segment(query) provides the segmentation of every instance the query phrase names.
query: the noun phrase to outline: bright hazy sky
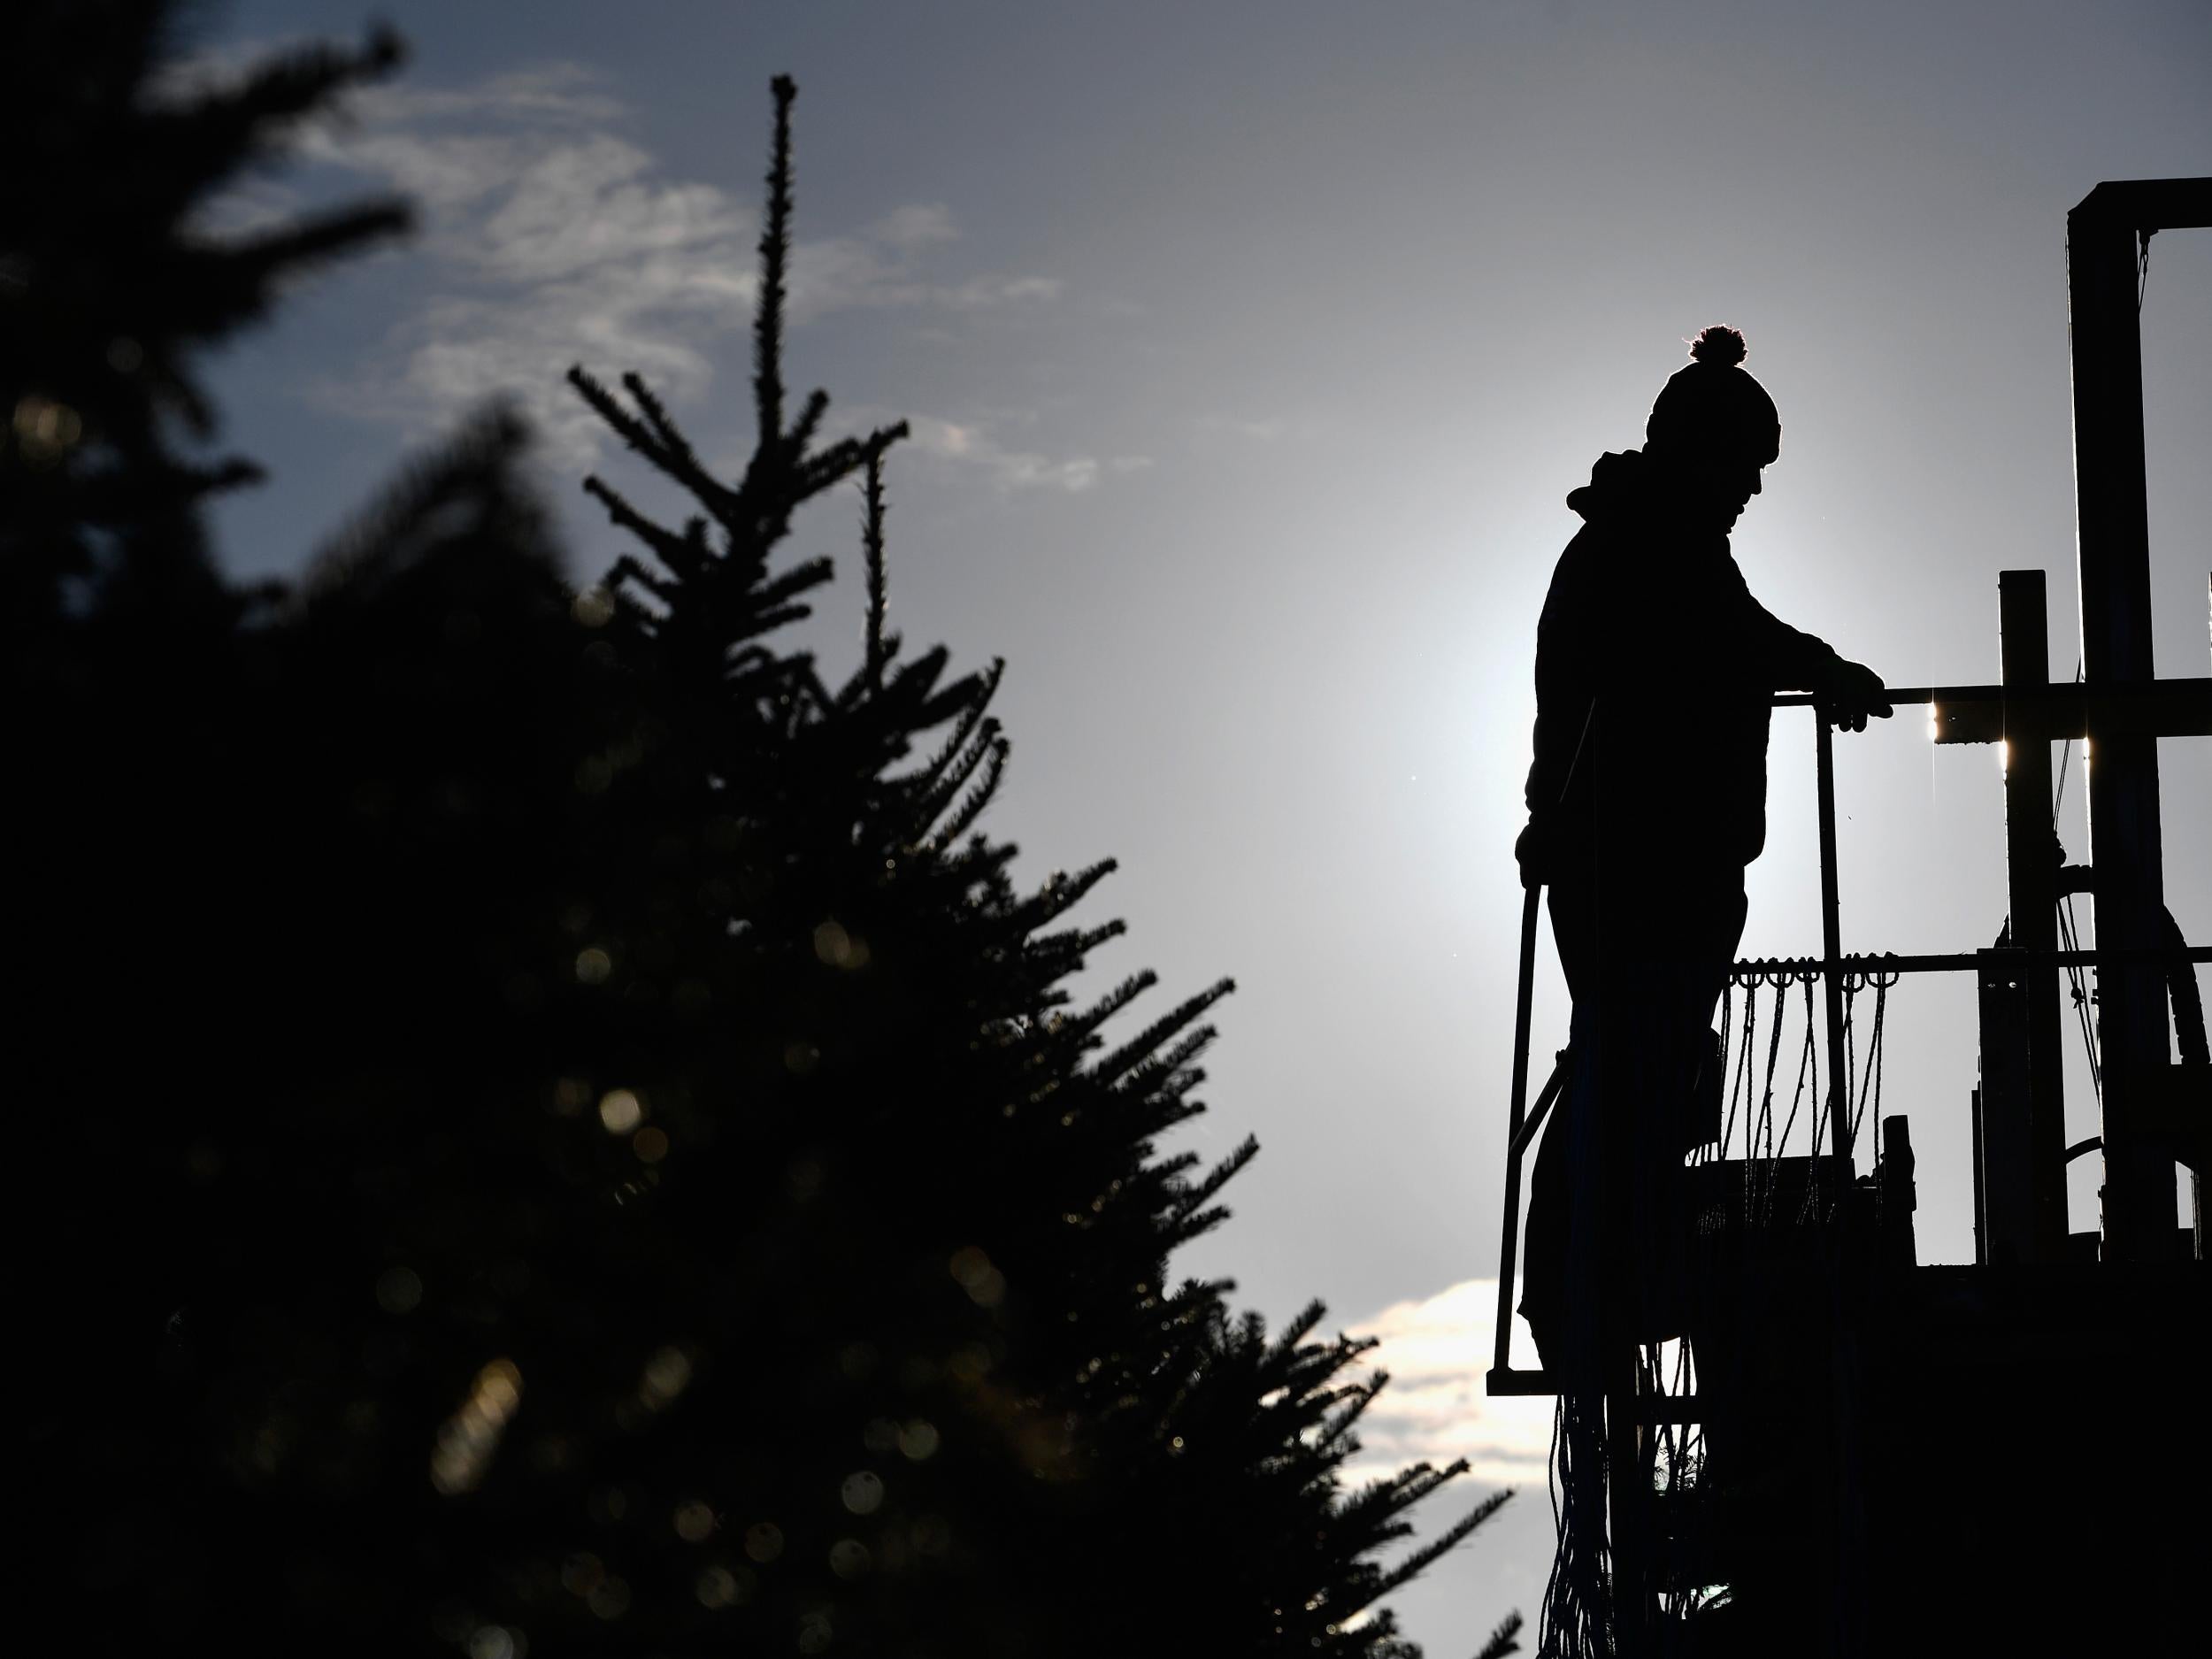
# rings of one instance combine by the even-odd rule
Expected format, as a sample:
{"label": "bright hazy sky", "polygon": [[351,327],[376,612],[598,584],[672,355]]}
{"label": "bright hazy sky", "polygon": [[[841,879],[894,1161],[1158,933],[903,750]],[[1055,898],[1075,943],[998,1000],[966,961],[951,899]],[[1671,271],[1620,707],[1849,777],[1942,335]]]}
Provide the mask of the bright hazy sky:
{"label": "bright hazy sky", "polygon": [[[1242,1300],[1279,1319],[1317,1294],[1346,1327],[1388,1331],[1399,1404],[1377,1408],[1376,1455],[1486,1447],[1482,1477],[1535,1482],[1483,1540],[1396,1602],[1433,1655],[1466,1651],[1509,1605],[1534,1617],[1550,1548],[1540,1422],[1486,1410],[1469,1376],[1487,1310],[1464,1282],[1495,1271],[1518,892],[1510,855],[1528,750],[1533,625],[1554,558],[1578,523],[1562,503],[1600,451],[1637,444],[1648,403],[1700,325],[1734,322],[1785,417],[1785,451],[1735,538],[1755,593],[1898,684],[1994,680],[1999,569],[2048,571],[2055,676],[2077,660],[2063,215],[2100,179],[2212,173],[2212,12],[2199,4],[492,4],[402,0],[383,8],[417,50],[408,72],[299,167],[242,196],[234,220],[365,187],[405,188],[424,208],[415,242],[312,284],[219,366],[231,439],[275,475],[220,515],[226,557],[239,574],[290,571],[403,452],[502,388],[536,411],[580,580],[626,549],[573,486],[595,464],[643,488],[557,383],[566,365],[645,372],[732,468],[749,443],[746,326],[772,73],[801,82],[794,382],[827,387],[849,422],[909,417],[918,434],[892,461],[892,603],[909,641],[1011,659],[1002,702],[1016,760],[990,828],[1021,843],[1029,876],[1112,855],[1123,866],[1092,904],[1132,924],[1097,977],[1156,966],[1164,999],[1234,974],[1197,1146],[1223,1152],[1256,1130],[1265,1155],[1232,1189],[1236,1219],[1179,1265],[1238,1279]],[[1987,942],[2005,916],[1999,764],[1990,749],[1932,749],[1916,711],[1838,745],[1846,949],[1960,950]],[[2212,232],[2154,241],[2144,308],[2158,668],[2207,673],[2207,534],[2212,517]],[[1971,983],[1914,980],[1893,997],[1885,1109],[1913,1117],[1922,1260],[1971,1259],[1966,1100],[1976,1073]],[[1770,851],[1754,870],[1746,955],[1817,950],[1809,725],[1778,716]],[[2193,942],[2212,939],[2212,744],[2162,745],[2169,898]],[[835,662],[858,640],[856,503],[841,500],[803,521],[791,551],[837,553],[846,575],[819,625]],[[357,4],[265,0],[217,16],[217,45],[359,31]],[[1565,1009],[1546,949],[1538,1053],[1563,1041]],[[1654,687],[1652,718],[1696,742],[1701,713]],[[2073,1226],[2094,1226],[2093,1159],[2075,1165]],[[2085,856],[2078,756],[2062,829]],[[2096,1126],[2077,1063],[2069,1138]]]}

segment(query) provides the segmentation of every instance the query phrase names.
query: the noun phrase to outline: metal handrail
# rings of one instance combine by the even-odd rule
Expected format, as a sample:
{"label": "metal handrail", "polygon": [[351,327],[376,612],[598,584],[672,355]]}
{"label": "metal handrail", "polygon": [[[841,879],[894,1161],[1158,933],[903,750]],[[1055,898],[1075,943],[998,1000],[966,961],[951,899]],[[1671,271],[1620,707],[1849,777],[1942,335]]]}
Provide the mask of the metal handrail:
{"label": "metal handrail", "polygon": [[[1762,972],[1801,978],[1826,972],[1832,964],[1845,975],[1968,972],[1985,964],[1990,951],[1956,953],[1847,955],[1833,960],[1815,956],[1739,960],[1732,966],[1730,978],[1736,982],[1756,979]],[[2104,963],[2169,964],[2185,961],[2198,965],[2212,963],[2212,946],[2173,948],[2151,947],[2040,950],[2008,947],[1994,948],[2006,962],[2024,968],[2057,967],[2095,967]]]}
{"label": "metal handrail", "polygon": [[1540,884],[1532,884],[1526,888],[1519,938],[1518,976],[1505,1205],[1506,1221],[1502,1249],[1494,1376],[1509,1369],[1512,1311],[1510,1304],[1517,1257],[1521,1166],[1527,1140],[1524,1133],[1537,916],[1541,896]]}
{"label": "metal handrail", "polygon": [[[1732,982],[1763,974],[1819,975],[1824,983],[1832,1140],[1837,1156],[1851,1156],[1849,1111],[1843,1048],[1843,995],[1847,979],[1855,976],[1971,971],[1985,965],[1986,952],[1847,956],[1840,949],[1832,724],[1821,709],[1826,700],[1810,693],[1778,693],[1771,696],[1771,707],[1809,707],[1815,710],[1816,785],[1822,891],[1823,956],[1740,961],[1731,965]],[[1533,884],[1525,890],[1519,942],[1519,971],[1494,1365],[1486,1381],[1491,1394],[1555,1393],[1547,1372],[1515,1370],[1509,1363],[1513,1288],[1517,1261],[1522,1164],[1525,1151],[1563,1084],[1563,1054],[1532,1115],[1526,1101],[1536,926],[1542,887]],[[2178,950],[2150,948],[2060,951],[2006,949],[2005,959],[2022,967],[2085,967],[2133,961],[2212,963],[2212,947],[2185,947]],[[2023,697],[2022,688],[1994,686],[1887,687],[1885,695],[1892,704],[1969,704]],[[2123,697],[2156,686],[2123,686],[2098,687],[2099,695]],[[2082,687],[2038,687],[2031,695],[2080,695]],[[2211,682],[2187,682],[2193,691]]]}

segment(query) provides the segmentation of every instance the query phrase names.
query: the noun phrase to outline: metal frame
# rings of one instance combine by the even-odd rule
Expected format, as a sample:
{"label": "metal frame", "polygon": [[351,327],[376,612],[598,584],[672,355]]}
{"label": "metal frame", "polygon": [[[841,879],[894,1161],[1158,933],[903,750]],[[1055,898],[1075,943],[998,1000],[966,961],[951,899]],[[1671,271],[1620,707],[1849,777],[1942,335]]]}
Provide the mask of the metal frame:
{"label": "metal frame", "polygon": [[[2139,273],[2157,231],[2212,227],[2212,178],[2108,181],[2099,185],[2067,215],[2067,269],[2082,655],[2085,682],[2092,696],[2154,685]],[[2102,1256],[2156,1263],[2170,1254],[2177,1216],[2170,1148],[2140,1131],[2134,1101],[2156,1090],[2171,1061],[2163,978],[2113,953],[2158,943],[2164,922],[2159,765],[2155,735],[2093,722],[2095,754],[2086,788],[2097,939],[2108,960],[2100,962],[2099,1038],[2103,1064]]]}
{"label": "metal frame", "polygon": [[[1807,707],[1814,710],[1824,939],[1822,956],[1739,961],[1731,968],[1732,979],[1773,972],[1823,975],[1828,1037],[1829,1110],[1837,1155],[1852,1156],[1842,1045],[1844,982],[1853,975],[1972,972],[1985,965],[1985,952],[1847,956],[1841,950],[1832,726],[1811,694],[1784,693],[1770,698],[1775,708]],[[1549,1373],[1510,1365],[1513,1291],[1518,1251],[1523,1159],[1563,1085],[1563,1055],[1532,1110],[1527,1099],[1535,946],[1541,887],[1525,891],[1518,951],[1518,979],[1494,1351],[1486,1390],[1492,1395],[1555,1394]],[[1937,743],[1986,742],[2009,730],[2024,741],[2079,733],[2093,705],[2081,686],[2035,687],[2001,685],[1894,687],[1886,694],[1893,706],[1929,705]],[[2113,703],[2141,706],[2131,723],[2146,735],[2212,734],[2212,679],[2154,681],[2125,687]],[[2153,945],[2067,951],[2025,947],[2006,955],[2021,968],[2053,973],[2068,966],[2154,968],[2177,960],[2171,949]],[[2212,947],[2189,947],[2179,955],[2193,964],[2212,962]],[[2000,706],[1994,722],[1983,711],[1993,702]]]}
{"label": "metal frame", "polygon": [[[2005,949],[1917,956],[1845,957],[1841,949],[1832,726],[1812,695],[1776,696],[1774,706],[1815,706],[1822,915],[1821,957],[1734,965],[1731,976],[1820,973],[1824,982],[1833,1147],[1852,1167],[1840,1010],[1850,976],[1982,970],[1982,1086],[1973,1091],[1977,1262],[2055,1263],[2066,1254],[2064,1164],[2093,1149],[2103,1152],[2101,1259],[2150,1263],[2170,1257],[2174,1239],[2173,1153],[2197,1178],[2196,1255],[2206,1256],[2201,1183],[2212,1150],[2201,1114],[2208,1068],[2170,1064],[2165,976],[2176,961],[2212,962],[2212,949],[2173,947],[2164,912],[2158,736],[2212,733],[2212,680],[2159,681],[2153,661],[2139,273],[2157,230],[2212,226],[2212,178],[2103,182],[2068,215],[2067,263],[2083,683],[2050,686],[2043,573],[2006,571],[2000,583],[2003,686],[1893,690],[1893,703],[1927,703],[1936,742],[2005,741],[2009,944]],[[1491,1394],[1554,1393],[1549,1377],[1509,1367],[1523,1156],[1563,1086],[1558,1066],[1531,1112],[1526,1096],[1538,887],[1524,901],[1494,1363],[1486,1381]],[[2097,949],[2061,952],[2053,921],[2059,879],[2049,849],[2049,741],[2083,737]],[[2074,964],[2098,969],[2103,1135],[2064,1146],[2058,1041],[2058,969]],[[1624,1484],[1612,1486],[1623,1652],[1645,1652],[1649,1587],[1640,1574],[1646,1533]],[[1883,1183],[1909,1199],[1912,1156],[1903,1118],[1892,1119]],[[1617,1443],[1632,1445],[1647,1405],[1609,1387],[1607,1417]],[[1841,1651],[1860,1652],[1868,1638],[1854,1616],[1833,1632]],[[1842,1544],[1845,1581],[1864,1541],[1863,1519]],[[1683,1421],[1699,1414],[1695,1399],[1659,1402]],[[1840,1419],[1847,1494],[1852,1419]],[[1860,1616],[1855,1596],[1831,1610]]]}

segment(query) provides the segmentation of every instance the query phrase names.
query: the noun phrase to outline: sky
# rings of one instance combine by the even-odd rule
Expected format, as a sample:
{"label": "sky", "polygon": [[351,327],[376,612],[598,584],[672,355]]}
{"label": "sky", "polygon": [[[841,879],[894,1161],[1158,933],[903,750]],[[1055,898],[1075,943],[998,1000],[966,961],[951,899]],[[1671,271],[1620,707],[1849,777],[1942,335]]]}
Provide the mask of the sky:
{"label": "sky", "polygon": [[[1772,610],[1901,685],[1994,680],[1998,571],[2047,572],[2055,678],[2078,659],[2063,248],[2064,213],[2100,180],[2212,173],[2212,13],[2200,4],[533,4],[401,1],[381,8],[415,49],[409,70],[222,207],[230,226],[373,188],[411,193],[423,217],[412,242],[318,278],[213,365],[230,442],[273,475],[218,515],[224,559],[239,576],[292,572],[406,455],[497,394],[528,410],[580,584],[626,549],[576,487],[591,468],[665,506],[559,384],[565,367],[643,372],[727,471],[750,447],[746,333],[772,73],[797,78],[797,250],[787,379],[828,388],[846,429],[903,417],[915,430],[889,466],[895,625],[972,664],[1002,654],[1013,768],[988,821],[1031,879],[1110,855],[1121,867],[1088,905],[1132,926],[1094,965],[1098,984],[1152,965],[1168,999],[1233,975],[1193,1148],[1223,1153],[1256,1132],[1263,1156],[1229,1191],[1235,1219],[1179,1259],[1278,1321],[1318,1295],[1340,1327],[1379,1334],[1395,1382],[1371,1415],[1371,1463],[1466,1451],[1479,1482],[1523,1493],[1474,1544],[1393,1600],[1432,1655],[1468,1651],[1509,1607],[1535,1617],[1550,1551],[1543,1405],[1481,1396],[1497,1256],[1519,892],[1510,853],[1529,750],[1533,628],[1554,559],[1578,522],[1563,503],[1600,452],[1637,445],[1648,403],[1700,326],[1734,323],[1785,419],[1784,451],[1734,538],[1750,586]],[[1951,952],[1986,944],[2005,916],[2000,766],[1991,749],[1934,749],[1915,711],[1837,744],[1844,948]],[[2212,478],[2212,232],[2154,239],[2142,305],[2158,671],[2205,675]],[[1972,1259],[1967,1103],[1976,1069],[1971,979],[1945,975],[1892,994],[1882,1110],[1912,1117],[1921,1261]],[[1746,956],[1818,951],[1809,717],[1776,716],[1769,850],[1752,871]],[[2212,940],[2212,739],[2162,743],[2168,900],[2193,943]],[[791,553],[837,556],[841,579],[810,626],[833,666],[858,652],[857,501],[835,500],[799,521]],[[211,63],[303,35],[358,35],[370,14],[328,0],[260,0],[210,14]],[[1547,946],[1539,961],[1537,1054],[1563,1042],[1566,1003]],[[1696,743],[1701,711],[1659,686],[1650,718]],[[2073,857],[2087,854],[2078,755],[2060,826]],[[2093,1158],[2070,1173],[2073,1227],[2095,1226]],[[2079,1058],[2069,1078],[2069,1140],[2096,1130]]]}

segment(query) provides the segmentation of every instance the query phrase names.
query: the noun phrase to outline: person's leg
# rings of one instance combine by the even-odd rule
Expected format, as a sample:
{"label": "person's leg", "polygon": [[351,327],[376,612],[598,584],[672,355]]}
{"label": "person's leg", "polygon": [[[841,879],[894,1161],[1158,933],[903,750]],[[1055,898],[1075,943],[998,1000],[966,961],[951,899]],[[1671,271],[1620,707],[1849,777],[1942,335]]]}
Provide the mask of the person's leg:
{"label": "person's leg", "polygon": [[1700,1067],[1710,1046],[1710,1021],[1740,936],[1746,908],[1740,872],[1683,874],[1639,890],[1642,901],[1620,929],[1620,949],[1608,953],[1601,993],[1612,1010],[1605,1025],[1612,1046],[1607,1056],[1606,1209],[1614,1221],[1604,1271],[1621,1317],[1640,1341],[1678,1333],[1686,1289],[1688,1182],[1684,1169]]}
{"label": "person's leg", "polygon": [[1699,954],[1689,981],[1694,1002],[1689,1012],[1692,1022],[1709,1028],[1715,1006],[1726,987],[1747,914],[1747,901],[1740,868],[1716,874],[1699,895],[1698,911],[1701,923],[1698,931]]}
{"label": "person's leg", "polygon": [[[1674,1233],[1680,1224],[1680,1125],[1686,1121],[1714,1009],[1740,938],[1747,909],[1740,871],[1701,878],[1616,882],[1626,897],[1601,909],[1592,885],[1554,886],[1548,898],[1554,937],[1575,1005],[1570,1079],[1541,1136],[1529,1186],[1520,1310],[1530,1325],[1547,1370],[1553,1370],[1568,1307],[1576,1296],[1591,1295],[1608,1307],[1607,1327],[1642,1322],[1628,1310],[1667,1305]],[[1571,1211],[1568,1124],[1578,1091],[1594,1102],[1599,1209],[1612,1219],[1581,1283],[1567,1267]]]}

